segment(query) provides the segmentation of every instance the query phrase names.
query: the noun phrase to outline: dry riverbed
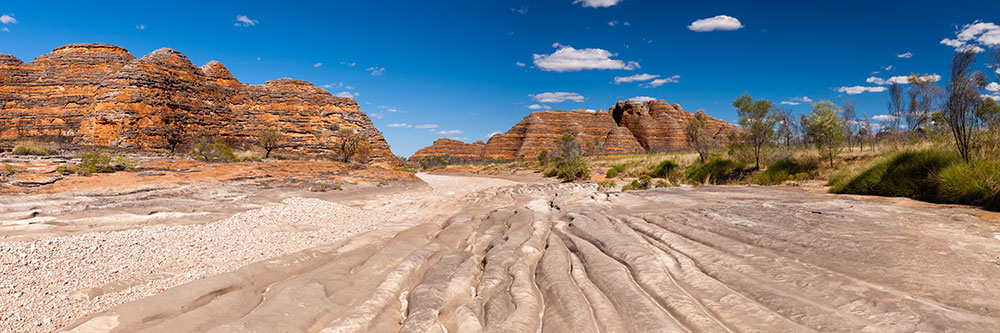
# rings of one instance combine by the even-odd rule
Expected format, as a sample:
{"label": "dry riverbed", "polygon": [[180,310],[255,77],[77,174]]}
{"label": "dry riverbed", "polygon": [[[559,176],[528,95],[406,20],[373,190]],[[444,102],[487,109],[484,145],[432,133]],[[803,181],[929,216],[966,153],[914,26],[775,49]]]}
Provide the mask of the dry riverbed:
{"label": "dry riverbed", "polygon": [[769,187],[679,187],[627,193],[598,193],[594,185],[524,182],[494,178],[421,174],[426,185],[397,185],[362,192],[327,194],[302,191],[264,195],[268,200],[249,200],[247,207],[215,222],[132,224],[113,231],[79,232],[3,241],[0,256],[4,278],[0,285],[0,331],[46,331],[69,328],[85,331],[423,331],[678,331],[993,331],[1000,323],[1000,229],[994,213],[964,207],[923,204],[911,200],[832,195]]}

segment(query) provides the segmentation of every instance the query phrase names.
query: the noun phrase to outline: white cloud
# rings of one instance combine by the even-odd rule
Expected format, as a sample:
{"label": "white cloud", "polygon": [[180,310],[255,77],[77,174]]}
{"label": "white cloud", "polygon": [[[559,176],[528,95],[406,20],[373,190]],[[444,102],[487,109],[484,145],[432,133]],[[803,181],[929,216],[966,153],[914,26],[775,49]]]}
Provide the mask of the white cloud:
{"label": "white cloud", "polygon": [[260,22],[257,20],[252,19],[245,15],[237,15],[236,20],[239,22],[234,23],[234,26],[241,26],[245,27],[254,26]]}
{"label": "white cloud", "polygon": [[860,94],[866,92],[883,92],[888,88],[881,86],[872,87],[860,86],[852,86],[850,87],[844,86],[836,89],[839,93],[845,93],[849,95],[853,95]]}
{"label": "white cloud", "polygon": [[447,137],[450,139],[458,141],[467,141],[471,140],[470,138],[466,137]]}
{"label": "white cloud", "polygon": [[634,75],[621,77],[619,76],[614,77],[614,81],[616,84],[629,82],[642,81],[646,81],[654,79],[660,76],[659,75],[647,74],[636,74]]}
{"label": "white cloud", "polygon": [[[884,79],[877,77],[870,77],[866,79],[866,83],[873,83],[878,85],[899,84],[909,84],[909,76],[893,76],[888,79]],[[927,80],[931,82],[936,82],[941,80],[941,76],[936,74],[931,74],[927,75],[924,75],[920,77],[923,80]]]}
{"label": "white cloud", "polygon": [[646,85],[647,87],[654,88],[662,85],[668,83],[675,83],[679,82],[680,75],[675,75],[668,78],[657,79],[650,82]]}
{"label": "white cloud", "polygon": [[419,125],[415,125],[414,128],[421,129],[433,129],[438,128],[438,125],[434,124],[421,124]]}
{"label": "white cloud", "polygon": [[525,63],[518,61],[515,64],[516,66],[521,67],[525,67],[526,65]]}
{"label": "white cloud", "polygon": [[386,125],[387,127],[396,128],[411,128],[414,126],[413,125],[406,123],[391,123]]}
{"label": "white cloud", "polygon": [[959,49],[970,45],[976,52],[980,52],[984,51],[984,47],[1000,46],[1000,26],[994,23],[977,20],[970,24],[964,25],[956,34],[956,39],[945,38],[939,43]]}
{"label": "white cloud", "polygon": [[597,48],[576,49],[571,46],[554,43],[553,47],[559,48],[551,54],[533,54],[534,64],[545,71],[565,72],[597,69],[600,70],[615,69],[620,70],[633,70],[640,67],[638,63],[634,61],[630,61],[626,62],[621,60],[610,58],[618,55],[605,50]]}
{"label": "white cloud", "polygon": [[371,75],[374,76],[381,76],[385,70],[385,68],[375,67],[370,67],[365,70],[371,72]]}
{"label": "white cloud", "polygon": [[638,96],[628,99],[630,100],[639,103],[644,103],[648,101],[653,101],[657,100],[656,98],[647,96]]}
{"label": "white cloud", "polygon": [[13,16],[13,14],[5,14],[1,16],[0,17],[0,23],[7,24],[17,24],[18,22]]}
{"label": "white cloud", "polygon": [[534,95],[528,95],[535,100],[542,103],[559,103],[567,101],[581,102],[586,98],[578,93],[570,92],[547,92]]}
{"label": "white cloud", "polygon": [[542,109],[551,109],[551,107],[547,105],[533,104],[526,107],[529,109],[535,110]]}
{"label": "white cloud", "polygon": [[434,131],[435,134],[446,135],[457,135],[464,134],[464,131],[460,130],[442,130],[438,131]]}
{"label": "white cloud", "polygon": [[528,8],[523,6],[519,8],[510,8],[512,12],[514,12],[523,15],[527,13],[528,12]]}
{"label": "white cloud", "polygon": [[736,30],[744,27],[739,20],[733,17],[725,15],[719,15],[714,17],[701,19],[692,22],[688,27],[690,30],[698,32],[723,31]]}
{"label": "white cloud", "polygon": [[494,136],[501,134],[503,134],[503,132],[498,131],[494,131],[487,135],[486,138],[487,140],[493,137]]}
{"label": "white cloud", "polygon": [[994,82],[990,82],[985,88],[986,90],[997,93],[1000,93],[1000,83]]}
{"label": "white cloud", "polygon": [[322,62],[318,62],[314,64],[313,67],[316,68],[320,67],[324,64],[320,63]]}
{"label": "white cloud", "polygon": [[351,98],[356,97],[360,94],[356,93],[353,93],[349,91],[342,91],[335,94],[334,95],[338,97],[342,97]]}
{"label": "white cloud", "polygon": [[392,106],[379,105],[377,108],[384,110],[388,112],[395,113],[404,112],[404,111],[396,107]]}
{"label": "white cloud", "polygon": [[136,25],[135,28],[139,30],[145,30],[146,28],[146,26],[141,24],[140,25]]}
{"label": "white cloud", "polygon": [[382,119],[384,118],[384,114],[380,112],[375,112],[377,113],[372,113],[369,115],[373,118],[378,119]]}
{"label": "white cloud", "polygon": [[889,115],[876,115],[871,118],[877,121],[883,122],[887,122],[895,120],[896,120],[900,117]]}
{"label": "white cloud", "polygon": [[890,71],[894,69],[894,66],[893,65],[889,65],[889,66],[882,67],[883,70]]}
{"label": "white cloud", "polygon": [[0,31],[4,32],[8,32],[10,31],[9,28],[5,27],[1,27],[3,28],[0,28]]}
{"label": "white cloud", "polygon": [[905,58],[907,59],[912,58],[913,55],[912,52],[904,52],[906,53],[898,54],[895,56],[898,58]]}
{"label": "white cloud", "polygon": [[347,67],[352,67],[356,66],[356,62],[352,62],[342,61],[338,64],[349,66]]}
{"label": "white cloud", "polygon": [[597,8],[601,8],[608,7],[616,5],[623,0],[574,0],[571,4],[582,4],[583,7]]}
{"label": "white cloud", "polygon": [[793,97],[786,101],[783,101],[779,104],[788,105],[798,105],[802,103],[812,103],[813,101],[812,99],[807,96],[795,96],[797,97]]}

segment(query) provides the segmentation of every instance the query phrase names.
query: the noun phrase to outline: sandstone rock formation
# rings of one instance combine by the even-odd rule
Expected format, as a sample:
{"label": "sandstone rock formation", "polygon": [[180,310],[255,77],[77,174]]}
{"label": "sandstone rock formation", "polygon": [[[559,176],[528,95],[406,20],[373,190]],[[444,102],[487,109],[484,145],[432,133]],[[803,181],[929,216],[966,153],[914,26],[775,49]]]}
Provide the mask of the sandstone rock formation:
{"label": "sandstone rock formation", "polygon": [[335,96],[307,82],[289,79],[277,79],[257,86],[239,82],[223,64],[213,60],[199,68],[179,51],[163,48],[137,59],[123,48],[115,45],[87,43],[62,46],[26,64],[12,56],[0,53],[0,140],[37,136],[65,138],[77,144],[156,150],[168,149],[167,135],[173,130],[181,130],[190,141],[198,137],[217,137],[229,142],[251,144],[262,129],[276,129],[287,136],[286,145],[280,149],[315,156],[336,155],[335,144],[345,127],[368,139],[371,146],[370,162],[396,164],[396,160],[384,138],[354,100]]}
{"label": "sandstone rock formation", "polygon": [[[584,110],[561,111],[556,110],[533,112],[505,133],[495,135],[484,145],[470,144],[448,139],[437,140],[430,146],[418,150],[411,158],[415,160],[428,156],[444,155],[500,159],[529,158],[536,156],[543,149],[551,151],[558,147],[554,141],[565,133],[573,134],[580,142],[585,155],[614,155],[635,154],[683,149],[687,147],[683,130],[694,114],[685,110],[679,105],[660,100],[641,103],[631,101],[619,102],[607,111],[588,112]],[[728,142],[728,135],[738,131],[737,127],[724,121],[709,117],[707,132],[716,144],[723,145]]]}

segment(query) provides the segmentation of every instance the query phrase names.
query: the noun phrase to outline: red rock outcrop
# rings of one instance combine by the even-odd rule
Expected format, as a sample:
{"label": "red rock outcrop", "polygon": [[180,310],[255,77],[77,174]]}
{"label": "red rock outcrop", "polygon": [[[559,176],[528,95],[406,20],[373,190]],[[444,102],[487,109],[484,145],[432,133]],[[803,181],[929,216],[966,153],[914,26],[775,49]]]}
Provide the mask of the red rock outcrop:
{"label": "red rock outcrop", "polygon": [[[442,155],[463,156],[479,156],[479,158],[512,159],[523,157],[533,158],[543,149],[551,151],[557,148],[555,140],[565,133],[573,134],[579,141],[584,153],[590,155],[622,155],[685,149],[687,145],[684,136],[684,129],[694,114],[684,110],[678,105],[661,100],[639,103],[630,101],[618,103],[607,111],[588,112],[584,110],[562,111],[556,110],[533,112],[505,133],[495,135],[484,145],[470,144],[448,139],[437,140],[430,146],[418,150],[411,158],[415,160],[428,156]],[[721,145],[727,144],[728,134],[738,132],[738,127],[723,121],[709,117],[707,130],[712,140]]]}
{"label": "red rock outcrop", "polygon": [[125,48],[104,44],[71,44],[60,47],[25,64],[15,57],[0,54],[0,139],[37,136],[56,136],[69,138],[78,144],[161,150],[169,148],[166,138],[169,128],[180,126],[191,139],[200,136],[219,137],[230,142],[252,144],[260,130],[275,129],[287,136],[286,145],[280,149],[315,156],[331,156],[336,154],[335,145],[345,128],[368,139],[371,146],[370,162],[396,164],[397,160],[383,137],[353,99],[335,96],[305,81],[278,79],[259,85],[244,84],[235,79],[225,66],[214,60],[199,68],[180,52],[165,47],[136,60]]}

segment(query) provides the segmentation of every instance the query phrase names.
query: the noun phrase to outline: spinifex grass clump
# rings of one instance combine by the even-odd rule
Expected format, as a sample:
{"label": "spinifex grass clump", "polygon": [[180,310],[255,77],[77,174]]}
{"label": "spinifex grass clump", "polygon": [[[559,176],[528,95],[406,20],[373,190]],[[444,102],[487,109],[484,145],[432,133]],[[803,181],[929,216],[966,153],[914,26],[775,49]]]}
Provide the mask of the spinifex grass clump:
{"label": "spinifex grass clump", "polygon": [[964,163],[956,163],[946,168],[939,173],[939,188],[937,193],[940,202],[979,205],[992,210],[1000,210],[1000,162],[992,161]]}
{"label": "spinifex grass clump", "polygon": [[671,160],[663,160],[652,169],[649,175],[656,178],[667,178],[678,168],[678,164]]}
{"label": "spinifex grass clump", "polygon": [[849,176],[841,174],[831,178],[831,192],[838,193],[874,195],[897,197],[906,197],[929,201],[939,201],[938,194],[939,180],[938,173],[950,166],[962,161],[957,155],[951,152],[936,150],[924,150],[898,153],[886,159],[881,161],[853,176]]}
{"label": "spinifex grass clump", "polygon": [[614,178],[618,176],[621,172],[630,167],[631,167],[631,164],[625,163],[626,164],[621,164],[614,167],[608,170],[606,174],[606,178]]}
{"label": "spinifex grass clump", "polygon": [[719,184],[739,177],[743,170],[743,165],[739,161],[720,158],[713,158],[704,164],[693,166],[686,171],[686,176],[689,181],[700,184]]}
{"label": "spinifex grass clump", "polygon": [[752,178],[752,183],[763,185],[775,185],[780,184],[785,181],[795,181],[804,179],[818,168],[818,162],[814,161],[798,162],[788,158],[784,158],[776,161],[767,167],[767,169]]}

